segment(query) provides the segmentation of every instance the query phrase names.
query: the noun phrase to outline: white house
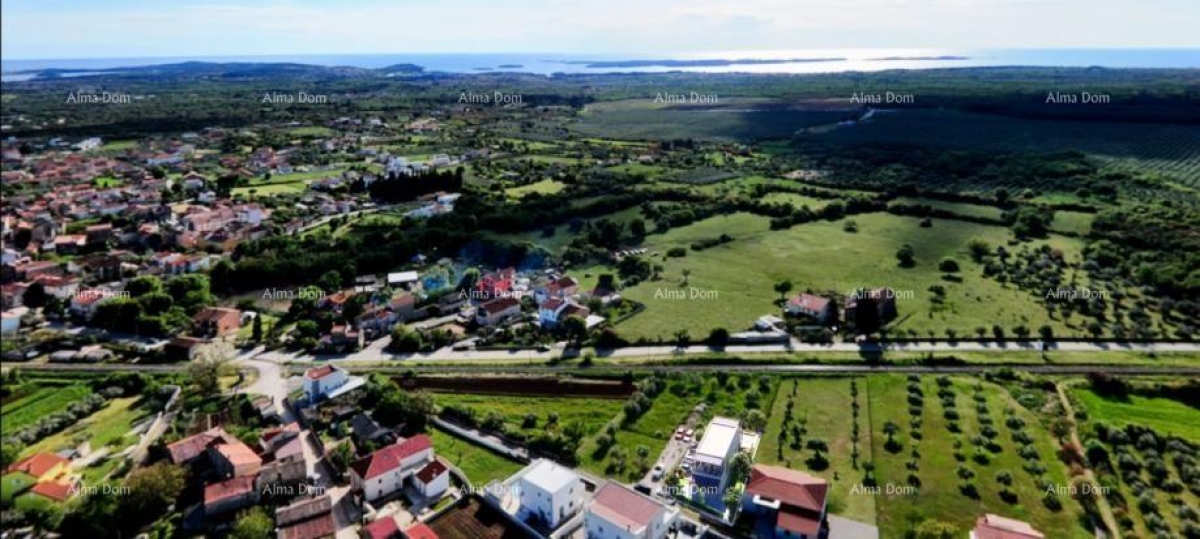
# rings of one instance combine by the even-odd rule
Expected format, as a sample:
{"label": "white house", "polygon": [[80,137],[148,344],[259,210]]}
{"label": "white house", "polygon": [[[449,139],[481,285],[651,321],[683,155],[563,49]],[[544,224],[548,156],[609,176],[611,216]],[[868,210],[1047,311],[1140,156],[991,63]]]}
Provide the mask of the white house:
{"label": "white house", "polygon": [[329,397],[337,389],[347,384],[349,377],[344,370],[333,365],[326,364],[319,367],[311,368],[305,371],[304,389],[308,402],[317,402]]}
{"label": "white house", "polygon": [[585,489],[581,479],[574,471],[547,459],[537,459],[519,473],[517,483],[519,490],[520,501],[517,515],[522,521],[529,522],[536,520],[549,529],[557,529],[562,523],[571,518],[582,509],[582,497]]}
{"label": "white house", "polygon": [[609,482],[597,491],[585,514],[586,538],[591,539],[663,539],[679,517],[679,511],[656,500],[638,493],[620,484]]}
{"label": "white house", "polygon": [[437,459],[433,459],[413,475],[413,484],[415,488],[421,495],[427,499],[438,499],[449,489],[450,478],[448,467]]}
{"label": "white house", "polygon": [[715,492],[724,492],[727,486],[728,476],[728,464],[741,448],[741,429],[738,420],[726,417],[716,416],[708,424],[694,454],[692,476],[699,487],[716,488]]}
{"label": "white house", "polygon": [[7,335],[17,333],[19,329],[20,325],[21,316],[15,312],[5,311],[0,314],[0,334]]}
{"label": "white house", "polygon": [[476,316],[476,322],[481,326],[486,326],[495,325],[507,319],[520,315],[521,311],[521,302],[517,299],[512,297],[504,296],[479,305]]}
{"label": "white house", "polygon": [[351,464],[351,479],[355,489],[361,491],[368,503],[401,491],[406,480],[414,475],[435,459],[430,438],[426,435],[418,435],[380,449]]}

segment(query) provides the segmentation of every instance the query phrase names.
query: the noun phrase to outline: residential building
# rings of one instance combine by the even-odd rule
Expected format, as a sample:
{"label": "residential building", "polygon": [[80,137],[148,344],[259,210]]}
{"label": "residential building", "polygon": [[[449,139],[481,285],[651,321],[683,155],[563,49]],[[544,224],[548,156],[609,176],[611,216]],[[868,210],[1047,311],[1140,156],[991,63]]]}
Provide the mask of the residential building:
{"label": "residential building", "polygon": [[203,495],[205,516],[209,517],[231,513],[257,503],[257,493],[254,476],[239,476],[205,486]]}
{"label": "residential building", "polygon": [[10,311],[3,311],[0,315],[0,334],[5,335],[9,335],[17,333],[19,330],[21,318],[20,315]]}
{"label": "residential building", "polygon": [[224,337],[237,331],[241,322],[241,312],[236,309],[216,307],[206,307],[197,313],[193,318],[193,330],[197,336],[212,338],[213,337]]}
{"label": "residential building", "polygon": [[258,473],[262,465],[262,459],[248,446],[235,438],[231,438],[223,443],[217,443],[209,447],[209,455],[214,467],[222,477],[230,477],[253,476]]}
{"label": "residential building", "polygon": [[678,520],[679,512],[659,501],[643,495],[615,482],[608,482],[596,492],[585,513],[585,529],[587,539],[663,539]]}
{"label": "residential building", "polygon": [[332,513],[333,504],[329,495],[323,495],[318,497],[309,498],[300,500],[290,505],[276,509],[275,515],[276,535],[277,539],[323,539],[335,537],[337,532],[335,520]]}
{"label": "residential building", "polygon": [[423,497],[427,499],[439,499],[448,490],[450,481],[448,467],[439,460],[435,459],[428,463],[414,474],[413,479],[413,485],[418,493]]}
{"label": "residential building", "polygon": [[347,384],[349,377],[346,371],[333,365],[328,364],[308,369],[305,373],[304,390],[308,401],[314,403],[328,398],[336,390]]}
{"label": "residential building", "polygon": [[992,514],[986,514],[978,519],[975,527],[969,534],[969,539],[1044,539],[1045,535],[1032,527],[1029,523]]}
{"label": "residential building", "polygon": [[786,311],[787,315],[805,317],[821,325],[829,325],[835,320],[836,310],[834,302],[827,298],[807,293],[803,293],[787,301]]}
{"label": "residential building", "polygon": [[356,490],[360,491],[369,503],[384,497],[400,492],[408,479],[434,459],[433,447],[430,438],[426,435],[418,435],[380,449],[353,463],[350,471],[352,482]]}
{"label": "residential building", "polygon": [[476,322],[482,326],[489,326],[496,325],[506,320],[520,315],[521,311],[521,304],[518,299],[511,297],[501,297],[479,305],[476,315]]}
{"label": "residential building", "polygon": [[224,443],[233,438],[220,427],[214,428],[189,436],[167,445],[167,451],[171,461],[176,464],[189,464],[196,461],[200,457],[205,455],[209,447],[218,443]]}
{"label": "residential building", "polygon": [[363,526],[359,532],[360,539],[401,539],[402,536],[397,522],[393,516],[389,514],[371,522]]}
{"label": "residential building", "polygon": [[754,520],[754,535],[761,539],[785,538],[804,539],[825,539],[829,532],[826,514],[829,485],[824,479],[791,469],[760,464],[752,467],[750,476],[742,496],[741,505],[744,516]]}
{"label": "residential building", "polygon": [[520,472],[516,483],[519,487],[520,501],[517,516],[520,520],[551,530],[556,529],[564,522],[570,519],[582,509],[585,488],[579,476],[572,470],[547,459],[537,459]]}
{"label": "residential building", "polygon": [[70,461],[55,454],[38,452],[8,466],[7,473],[21,472],[32,477],[37,483],[55,481],[70,470]]}
{"label": "residential building", "polygon": [[692,473],[693,479],[698,486],[712,492],[724,492],[728,484],[729,464],[741,448],[741,428],[738,420],[726,417],[716,416],[708,424],[701,439],[694,452]]}

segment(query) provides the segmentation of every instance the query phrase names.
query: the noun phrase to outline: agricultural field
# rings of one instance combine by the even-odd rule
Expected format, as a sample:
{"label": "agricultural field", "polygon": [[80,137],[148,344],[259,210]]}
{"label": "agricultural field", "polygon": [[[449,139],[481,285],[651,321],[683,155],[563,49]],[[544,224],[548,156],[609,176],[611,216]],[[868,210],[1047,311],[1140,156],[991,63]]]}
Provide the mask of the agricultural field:
{"label": "agricultural field", "polygon": [[970,149],[985,151],[1008,151],[1049,152],[1075,150],[1101,158],[1117,168],[1149,170],[1167,174],[1188,186],[1200,186],[1200,150],[1193,128],[1185,125],[1083,122],[1035,120],[948,110],[921,109],[894,111],[877,115],[869,122],[809,136],[818,141],[854,145],[892,144]]}
{"label": "agricultural field", "polygon": [[3,404],[3,412],[0,416],[5,434],[37,423],[43,417],[64,410],[70,404],[91,393],[89,388],[84,384],[30,382],[13,388],[13,396],[6,398]]}
{"label": "agricultural field", "polygon": [[1165,436],[1176,436],[1195,443],[1200,443],[1200,411],[1181,402],[1166,398],[1151,398],[1133,394],[1126,397],[1122,400],[1104,397],[1086,388],[1072,389],[1072,394],[1077,398],[1088,415],[1089,421],[1117,426],[1134,425],[1148,427]]}
{"label": "agricultural field", "polygon": [[582,136],[630,140],[660,140],[690,138],[717,141],[749,141],[759,139],[787,138],[802,128],[832,123],[843,119],[847,113],[840,111],[816,110],[799,110],[774,106],[757,100],[753,102],[727,100],[716,106],[667,106],[655,103],[651,95],[647,98],[591,104],[580,116],[580,120],[569,127]]}
{"label": "agricultural field", "polygon": [[[1069,486],[1066,468],[1057,460],[1055,439],[1044,429],[1037,414],[1016,402],[1005,388],[970,377],[941,378],[891,375],[869,376],[866,384],[875,477],[885,492],[876,498],[877,522],[884,538],[900,538],[915,525],[929,518],[954,525],[965,535],[980,513],[996,513],[1030,522],[1038,530],[1052,531],[1056,538],[1087,538],[1093,535],[1081,525],[1084,509],[1070,497],[1054,495],[1054,501],[1047,500],[1045,486]],[[888,496],[885,490],[890,487],[896,494]]]}
{"label": "agricultural field", "polygon": [[1102,397],[1084,386],[1070,389],[1070,395],[1076,402],[1076,413],[1086,417],[1078,427],[1089,465],[1095,471],[1104,496],[1112,508],[1125,537],[1192,537],[1200,528],[1200,517],[1195,510],[1200,504],[1200,497],[1191,486],[1195,480],[1195,459],[1200,447],[1197,442],[1200,438],[1196,426],[1200,418],[1200,411],[1183,403],[1165,398],[1149,398],[1133,394],[1122,399]]}
{"label": "agricultural field", "polygon": [[53,452],[87,442],[93,451],[107,447],[116,452],[131,444],[136,442],[136,437],[130,434],[135,423],[149,417],[149,413],[137,407],[137,397],[127,397],[108,400],[101,409],[61,431],[32,444],[23,451],[23,456],[39,452]]}
{"label": "agricultural field", "polygon": [[[783,378],[769,415],[756,456],[757,462],[803,470],[826,479],[830,484],[829,512],[861,522],[875,524],[877,511],[875,497],[851,494],[851,488],[862,481],[865,471],[862,464],[872,461],[872,434],[869,412],[866,378],[817,378]],[[811,440],[823,440],[829,449],[821,453],[825,459],[824,469],[814,458],[816,451],[804,447]],[[858,421],[860,426],[858,442],[854,441],[854,401],[859,403]],[[859,456],[856,462],[852,455],[857,442]],[[789,405],[794,421],[787,421]],[[852,383],[859,394],[853,397]]]}
{"label": "agricultural field", "polygon": [[[663,279],[646,281],[622,291],[622,297],[647,304],[647,310],[615,326],[625,339],[670,340],[679,329],[689,328],[693,338],[704,338],[708,329],[721,327],[734,331],[749,327],[759,316],[779,313],[772,284],[787,279],[794,283],[795,290],[844,295],[859,287],[889,286],[897,290],[900,316],[892,325],[896,332],[912,329],[923,336],[931,331],[940,336],[949,327],[962,336],[970,335],[975,327],[999,324],[1009,328],[1021,324],[1035,328],[1044,323],[1052,326],[1056,335],[1081,334],[1085,331],[1048,318],[1034,295],[981,276],[982,267],[967,256],[966,247],[971,239],[981,239],[993,245],[1004,245],[1012,236],[1004,227],[934,219],[930,228],[919,227],[920,219],[884,214],[864,214],[833,222],[819,221],[772,232],[768,218],[743,213],[716,217],[647,237],[644,247],[662,253],[674,247],[688,248],[692,243],[728,234],[735,240],[700,252],[689,251],[685,257],[655,260],[664,266]],[[1077,239],[1053,235],[1030,245],[1048,244],[1063,251],[1068,260],[1079,260],[1082,243]],[[944,280],[937,264],[947,256],[959,262],[961,283]],[[903,244],[912,245],[917,263],[913,268],[900,268],[893,254]],[[936,305],[931,302],[933,284],[946,288],[944,303]],[[844,231],[844,220],[855,221],[858,233]],[[673,299],[666,291],[683,291],[686,299]],[[684,269],[690,272],[684,285]]]}

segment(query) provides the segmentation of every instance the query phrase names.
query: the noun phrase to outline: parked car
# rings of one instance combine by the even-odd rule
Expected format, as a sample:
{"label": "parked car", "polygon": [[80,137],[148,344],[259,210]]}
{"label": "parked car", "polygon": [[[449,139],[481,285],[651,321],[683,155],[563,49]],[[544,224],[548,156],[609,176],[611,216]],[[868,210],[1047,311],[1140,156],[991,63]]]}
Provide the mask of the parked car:
{"label": "parked car", "polygon": [[661,480],[665,471],[663,466],[660,464],[656,464],[653,469],[652,480],[657,481]]}

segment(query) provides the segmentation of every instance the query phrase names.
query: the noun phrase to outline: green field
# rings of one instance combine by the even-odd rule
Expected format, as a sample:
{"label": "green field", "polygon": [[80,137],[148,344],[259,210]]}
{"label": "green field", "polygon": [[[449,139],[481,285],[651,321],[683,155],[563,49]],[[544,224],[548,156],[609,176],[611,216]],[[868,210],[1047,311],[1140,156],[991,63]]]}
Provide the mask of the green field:
{"label": "green field", "polygon": [[1056,211],[1053,220],[1050,225],[1051,230],[1058,232],[1072,233],[1084,235],[1089,233],[1091,230],[1092,223],[1095,218],[1095,214],[1070,211]]}
{"label": "green field", "polygon": [[295,136],[328,137],[335,135],[336,131],[330,128],[321,126],[307,126],[301,127],[291,128],[287,130],[288,134]]}
{"label": "green field", "polygon": [[11,402],[4,403],[2,416],[3,430],[6,434],[36,423],[43,417],[63,410],[71,403],[79,400],[92,391],[86,386],[81,384],[71,385],[49,384],[35,384],[28,391],[23,387],[16,390],[28,393]]}
{"label": "green field", "polygon": [[[756,462],[784,466],[815,474],[830,482],[829,512],[861,522],[874,524],[876,519],[875,497],[850,494],[851,487],[860,482],[864,472],[861,465],[871,460],[871,431],[865,378],[787,378],[782,381],[769,416],[768,423],[756,455]],[[782,429],[789,437],[791,426],[784,423],[788,401],[793,402],[793,417],[798,421],[803,420],[807,431],[802,440],[821,439],[829,445],[828,469],[817,471],[809,468],[805,461],[814,455],[811,450],[792,448],[792,437],[782,444],[779,437]],[[857,468],[852,459],[852,400],[850,389],[851,380],[855,380],[858,390],[860,437],[858,444],[860,455]]]}
{"label": "green field", "polygon": [[521,469],[522,465],[498,455],[487,449],[472,444],[439,430],[434,429],[429,432],[438,455],[448,460],[465,473],[474,486],[483,486],[493,480],[503,480]]}
{"label": "green field", "polygon": [[1162,434],[1177,436],[1200,444],[1200,411],[1176,400],[1164,398],[1149,398],[1136,395],[1129,395],[1126,400],[1115,400],[1105,398],[1088,389],[1081,388],[1071,390],[1085,408],[1090,421],[1105,423],[1116,426],[1130,424],[1149,427]]}
{"label": "green field", "polygon": [[537,193],[545,195],[554,194],[563,190],[566,186],[561,182],[550,179],[544,179],[537,182],[517,187],[510,188],[506,190],[507,196],[511,199],[519,199],[531,193]]}
{"label": "green field", "polygon": [[[966,255],[967,242],[978,237],[993,245],[1004,245],[1012,236],[1005,227],[934,219],[932,228],[919,227],[920,219],[884,214],[867,214],[850,217],[858,224],[858,233],[844,232],[842,222],[819,221],[780,231],[769,231],[769,218],[741,213],[716,217],[647,237],[645,246],[658,253],[729,233],[735,241],[679,258],[661,260],[665,270],[662,280],[646,281],[621,292],[625,298],[645,303],[648,309],[615,327],[627,339],[670,340],[677,330],[688,327],[694,338],[703,338],[711,328],[723,327],[733,331],[748,328],[761,315],[779,313],[772,284],[788,278],[797,292],[807,290],[844,295],[859,287],[889,286],[897,291],[900,317],[892,325],[897,332],[911,328],[921,334],[932,331],[939,335],[951,327],[963,336],[971,334],[974,327],[998,324],[1010,328],[1021,323],[1033,328],[1047,322],[1059,336],[1083,330],[1065,327],[1061,320],[1049,320],[1034,295],[981,276],[981,267]],[[1032,245],[1045,243],[1062,250],[1070,261],[1080,259],[1081,242],[1072,238],[1053,236]],[[952,257],[960,263],[962,282],[943,281],[937,262],[946,257]],[[905,269],[898,266],[894,253],[905,243],[913,245],[917,266]],[[947,299],[939,307],[931,303],[930,285],[945,286]],[[666,299],[665,291],[684,290],[687,299]],[[683,286],[683,269],[691,270],[687,287]],[[690,287],[699,291],[693,300]]]}
{"label": "green field", "polygon": [[122,186],[125,183],[120,179],[108,176],[94,178],[93,183],[97,188],[102,189],[114,188]]}
{"label": "green field", "polygon": [[[489,412],[494,411],[504,415],[507,429],[513,432],[519,431],[536,432],[545,428],[550,412],[557,413],[559,417],[558,424],[560,429],[576,421],[583,422],[588,434],[593,434],[614,418],[621,409],[624,400],[616,399],[529,397],[483,395],[438,392],[433,394],[436,402],[440,407],[450,405],[475,409],[480,420]],[[528,414],[537,416],[537,426],[531,429],[522,429],[523,418]]]}
{"label": "green field", "polygon": [[[912,438],[905,377],[897,375],[869,376],[867,383],[877,479],[880,485],[907,486],[908,463],[913,447],[919,447],[917,476],[921,482],[915,494],[881,495],[877,501],[877,522],[883,538],[903,538],[910,526],[930,518],[953,524],[964,537],[980,514],[994,513],[1029,522],[1036,528],[1056,538],[1085,538],[1093,536],[1079,523],[1083,508],[1065,496],[1062,510],[1052,511],[1041,503],[1042,490],[1038,489],[1034,476],[1023,469],[1024,460],[1016,453],[1021,446],[1010,438],[1010,430],[1005,424],[1004,410],[1011,408],[1025,424],[1046,471],[1045,479],[1056,485],[1067,485],[1066,469],[1056,460],[1056,444],[1040,423],[1037,415],[1017,404],[1004,388],[983,382],[983,392],[988,410],[998,432],[999,453],[979,449],[990,458],[986,465],[972,460],[976,450],[969,441],[979,433],[982,425],[973,398],[977,379],[964,377],[952,379],[962,432],[956,436],[963,441],[964,462],[956,459],[953,446],[956,435],[949,430],[934,377],[922,377],[920,383],[924,396],[920,441]],[[961,481],[957,474],[959,466],[973,469],[980,498],[974,500],[960,491]],[[1001,470],[1010,472],[1015,480],[1011,488],[1017,498],[1011,503],[1000,498],[1000,486],[993,478]],[[893,454],[886,447],[887,436],[882,432],[885,421],[892,421],[901,427],[896,438],[901,448]]]}

